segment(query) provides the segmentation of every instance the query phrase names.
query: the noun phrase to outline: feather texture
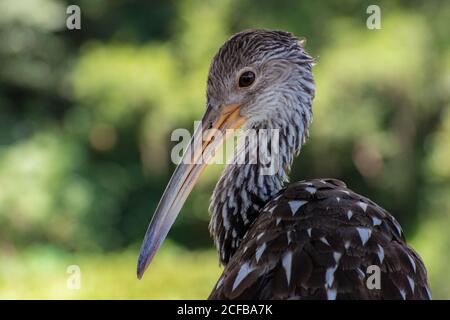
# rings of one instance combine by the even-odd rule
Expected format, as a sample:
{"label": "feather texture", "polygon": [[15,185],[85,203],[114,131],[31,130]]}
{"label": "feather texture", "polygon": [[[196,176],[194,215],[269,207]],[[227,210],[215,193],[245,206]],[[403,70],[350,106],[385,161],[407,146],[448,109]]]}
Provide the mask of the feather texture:
{"label": "feather texture", "polygon": [[[312,120],[312,102],[316,92],[312,72],[313,59],[306,53],[301,42],[289,32],[269,30],[247,30],[234,35],[219,49],[212,62],[208,77],[207,90],[208,105],[217,106],[238,101],[243,104],[239,114],[248,119],[245,127],[257,130],[279,129],[279,140],[268,139],[254,143],[241,143],[236,155],[250,158],[250,151],[277,145],[279,153],[279,167],[271,176],[260,173],[265,167],[259,156],[254,164],[239,164],[235,161],[227,165],[213,193],[210,206],[211,218],[210,227],[221,261],[225,268],[211,295],[210,299],[430,299],[426,270],[419,256],[406,243],[399,224],[389,213],[368,199],[349,190],[343,182],[331,179],[318,179],[299,182],[285,186],[294,156],[298,154],[307,138],[309,126]],[[241,71],[252,69],[256,76],[255,82],[249,89],[236,88],[236,81]],[[372,266],[378,267],[381,275],[379,289],[368,289],[368,269]]]}
{"label": "feather texture", "polygon": [[[218,283],[211,294],[209,299],[430,299],[425,266],[419,256],[406,243],[402,232],[396,227],[398,223],[393,216],[370,200],[347,189],[344,183],[331,179],[317,179],[292,184],[280,191],[276,200],[267,203],[251,226],[241,244],[246,250],[238,250],[226,266]],[[370,289],[367,284],[370,273],[367,273],[368,267],[374,265],[380,268],[381,282],[380,289]],[[240,285],[238,290],[232,288],[237,276],[243,269],[251,271]],[[292,202],[302,201],[303,205],[293,212]],[[350,220],[347,214],[350,209],[353,213]],[[309,192],[308,188],[315,188],[315,193]],[[256,254],[262,246],[265,250]],[[276,224],[276,219],[282,219]]]}

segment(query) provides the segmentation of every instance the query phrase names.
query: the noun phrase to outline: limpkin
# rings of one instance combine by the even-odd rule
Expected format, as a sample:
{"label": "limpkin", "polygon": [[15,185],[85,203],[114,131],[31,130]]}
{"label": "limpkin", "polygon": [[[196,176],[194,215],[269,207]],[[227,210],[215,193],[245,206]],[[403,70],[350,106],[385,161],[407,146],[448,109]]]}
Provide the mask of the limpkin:
{"label": "limpkin", "polygon": [[[204,137],[202,133],[214,127],[224,133],[229,129],[279,129],[279,141],[258,141],[258,149],[263,144],[277,143],[281,162],[274,174],[263,174],[264,164],[258,159],[253,163],[240,163],[233,161],[227,164],[211,198],[210,208],[210,230],[224,269],[209,298],[214,299],[431,299],[426,270],[420,257],[406,242],[400,225],[392,215],[372,201],[350,190],[343,182],[333,179],[316,179],[287,184],[290,169],[294,156],[298,154],[308,135],[309,126],[312,120],[312,104],[315,88],[312,72],[313,59],[304,51],[304,43],[289,32],[259,29],[240,32],[226,41],[213,58],[208,75],[206,111],[185,153],[184,160],[177,167],[166,188],[146,233],[139,256],[137,274],[140,279],[163,241],[207,161],[198,161],[208,148],[216,151],[227,135],[221,139]],[[368,286],[368,269],[378,265],[380,274],[379,286]],[[194,148],[196,138],[202,140],[200,150]],[[249,152],[245,142],[237,152]]]}

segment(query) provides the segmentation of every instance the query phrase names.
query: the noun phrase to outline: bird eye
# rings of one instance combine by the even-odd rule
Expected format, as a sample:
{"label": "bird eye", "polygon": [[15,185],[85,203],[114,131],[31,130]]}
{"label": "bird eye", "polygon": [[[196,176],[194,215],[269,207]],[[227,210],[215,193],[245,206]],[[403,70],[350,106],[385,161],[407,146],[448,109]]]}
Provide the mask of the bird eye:
{"label": "bird eye", "polygon": [[250,71],[245,71],[247,72],[242,73],[240,77],[239,78],[239,87],[241,87],[241,88],[250,86],[254,81],[255,80],[255,76],[254,72]]}

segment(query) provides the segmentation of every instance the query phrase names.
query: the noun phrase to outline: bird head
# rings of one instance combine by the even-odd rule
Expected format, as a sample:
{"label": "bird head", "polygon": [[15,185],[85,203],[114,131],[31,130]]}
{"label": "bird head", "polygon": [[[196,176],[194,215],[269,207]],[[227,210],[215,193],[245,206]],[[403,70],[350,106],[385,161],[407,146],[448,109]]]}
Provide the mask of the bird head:
{"label": "bird head", "polygon": [[245,118],[244,126],[250,128],[254,125],[281,116],[289,117],[292,113],[293,109],[301,107],[310,107],[312,103],[300,103],[304,100],[311,100],[314,95],[314,83],[311,71],[313,60],[303,49],[304,40],[300,40],[288,32],[269,30],[248,30],[239,33],[227,40],[214,57],[210,67],[207,84],[207,109],[211,109],[212,117],[218,117],[220,113],[226,113],[235,108],[239,108],[239,115]]}
{"label": "bird head", "polygon": [[[314,94],[314,85],[311,69],[313,60],[304,50],[301,42],[289,32],[257,29],[244,31],[235,35],[225,42],[213,58],[210,68],[207,83],[207,104],[200,126],[196,129],[182,160],[175,170],[166,188],[146,233],[141,249],[138,261],[137,276],[141,278],[166,236],[180,211],[186,199],[209,159],[229,135],[230,129],[261,127],[261,124],[276,123],[280,126],[298,120],[304,129],[311,117],[311,104]],[[222,133],[218,140],[210,129],[215,129]],[[194,145],[200,140],[200,148]]]}

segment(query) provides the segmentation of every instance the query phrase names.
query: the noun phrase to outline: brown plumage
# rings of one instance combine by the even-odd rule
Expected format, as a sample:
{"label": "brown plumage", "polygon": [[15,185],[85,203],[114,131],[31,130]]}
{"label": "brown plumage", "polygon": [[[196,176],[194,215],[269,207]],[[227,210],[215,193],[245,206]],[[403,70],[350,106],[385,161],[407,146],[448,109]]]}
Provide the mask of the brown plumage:
{"label": "brown plumage", "polygon": [[[226,41],[213,58],[207,81],[207,105],[201,126],[197,129],[180,165],[176,169],[165,191],[146,233],[138,263],[138,277],[141,277],[161,244],[210,156],[198,161],[208,148],[215,150],[226,137],[204,139],[197,153],[194,143],[203,136],[203,130],[214,128],[224,134],[227,129],[242,128],[256,132],[257,141],[249,142],[243,137],[231,162],[226,166],[211,198],[210,210],[211,214],[210,231],[214,239],[224,271],[211,294],[210,299],[430,299],[425,266],[419,256],[406,243],[398,222],[386,211],[368,199],[349,190],[343,182],[331,179],[318,179],[285,185],[293,159],[299,152],[308,135],[309,126],[312,120],[312,102],[316,92],[312,72],[313,59],[304,50],[303,43],[290,33],[271,30],[248,30],[237,34]],[[238,161],[243,154],[244,159],[256,159],[254,163]],[[278,133],[261,138],[259,134],[270,132]],[[263,157],[260,150],[267,150]],[[273,168],[268,174],[267,167]],[[270,164],[263,159],[270,159]]]}
{"label": "brown plumage", "polygon": [[[398,222],[386,211],[368,199],[351,191],[340,181],[332,179],[317,179],[291,184],[280,192],[273,200],[268,202],[250,228],[238,251],[226,266],[209,299],[420,299],[430,299],[428,287],[425,268],[419,256],[406,244]],[[381,271],[381,289],[369,289],[366,284],[371,273],[367,273],[367,268],[372,265],[379,266]],[[252,266],[240,282],[236,283],[240,270],[245,263]]]}

